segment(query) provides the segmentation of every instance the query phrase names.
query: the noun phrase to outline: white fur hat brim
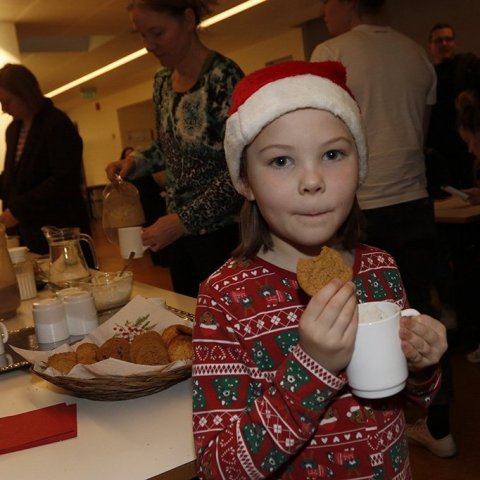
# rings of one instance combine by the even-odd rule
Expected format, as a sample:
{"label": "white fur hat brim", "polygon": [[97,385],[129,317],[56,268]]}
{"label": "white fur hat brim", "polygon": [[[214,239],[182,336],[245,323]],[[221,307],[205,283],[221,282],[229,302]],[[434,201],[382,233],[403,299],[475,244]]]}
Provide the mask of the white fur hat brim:
{"label": "white fur hat brim", "polygon": [[273,81],[261,87],[245,100],[227,120],[224,145],[227,163],[234,188],[241,193],[240,164],[243,151],[255,138],[265,126],[286,113],[299,109],[312,108],[329,111],[344,122],[354,138],[358,155],[359,165],[359,185],[364,180],[367,170],[367,147],[362,118],[357,103],[347,90],[326,78],[312,74],[293,75]]}

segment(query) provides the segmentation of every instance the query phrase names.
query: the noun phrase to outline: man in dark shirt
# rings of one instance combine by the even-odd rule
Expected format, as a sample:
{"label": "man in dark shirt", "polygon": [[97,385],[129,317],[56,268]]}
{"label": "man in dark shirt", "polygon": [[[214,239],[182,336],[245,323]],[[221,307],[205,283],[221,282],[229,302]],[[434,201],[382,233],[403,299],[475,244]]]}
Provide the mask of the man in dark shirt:
{"label": "man in dark shirt", "polygon": [[432,59],[437,75],[437,102],[432,109],[429,129],[427,137],[427,153],[436,165],[434,174],[438,182],[447,183],[457,188],[467,188],[473,186],[473,162],[464,143],[458,133],[456,125],[455,99],[461,91],[468,89],[480,90],[480,61],[476,55],[470,53],[466,54],[456,54],[456,48],[455,31],[450,24],[438,24],[432,27],[429,37],[429,46]]}

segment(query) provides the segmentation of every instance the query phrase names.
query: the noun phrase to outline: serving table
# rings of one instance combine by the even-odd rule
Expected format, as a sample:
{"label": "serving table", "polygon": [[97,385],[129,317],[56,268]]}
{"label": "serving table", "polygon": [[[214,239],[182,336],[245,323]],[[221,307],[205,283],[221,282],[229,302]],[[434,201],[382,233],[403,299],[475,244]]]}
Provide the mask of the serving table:
{"label": "serving table", "polygon": [[434,204],[435,220],[438,223],[463,224],[473,222],[480,220],[480,205],[472,205],[457,196],[452,196],[445,199],[435,200]]}
{"label": "serving table", "polygon": [[[170,479],[174,480],[189,479],[195,476],[192,419],[191,379],[183,381],[167,389],[151,395],[134,399],[118,401],[96,401],[75,397],[22,368],[0,374],[0,416],[8,416],[60,403],[77,404],[77,420],[78,434],[76,438],[6,454],[0,456],[0,477],[6,479],[27,480],[37,478],[47,478],[51,480],[115,479],[122,480]],[[163,297],[169,306],[191,313],[195,310],[195,299],[134,281],[133,296]],[[23,301],[15,317],[4,321],[9,331],[32,326],[31,306],[34,300]],[[44,290],[37,298],[44,298],[54,293]]]}

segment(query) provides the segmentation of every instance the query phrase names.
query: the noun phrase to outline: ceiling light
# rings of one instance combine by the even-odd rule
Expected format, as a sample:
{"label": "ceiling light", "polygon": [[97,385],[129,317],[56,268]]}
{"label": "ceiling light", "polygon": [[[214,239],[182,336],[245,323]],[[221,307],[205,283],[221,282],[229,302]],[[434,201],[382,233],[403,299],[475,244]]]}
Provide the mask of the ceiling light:
{"label": "ceiling light", "polygon": [[[83,83],[93,79],[110,71],[134,60],[148,53],[146,49],[144,48],[117,60],[101,68],[79,78],[60,87],[45,94],[46,97],[53,97],[71,89]],[[267,1],[268,0],[248,0],[219,14],[218,14],[208,18],[199,24],[199,27],[206,28],[214,24],[222,21],[228,18]]]}
{"label": "ceiling light", "polygon": [[260,4],[268,0],[249,0],[229,9],[218,14],[208,18],[200,23],[200,28],[205,28],[224,20],[228,18]]}
{"label": "ceiling light", "polygon": [[81,84],[99,76],[121,66],[134,60],[148,53],[146,49],[144,48],[139,50],[117,60],[103,67],[77,79],[62,86],[44,95],[47,97],[53,97],[57,95],[73,88]]}

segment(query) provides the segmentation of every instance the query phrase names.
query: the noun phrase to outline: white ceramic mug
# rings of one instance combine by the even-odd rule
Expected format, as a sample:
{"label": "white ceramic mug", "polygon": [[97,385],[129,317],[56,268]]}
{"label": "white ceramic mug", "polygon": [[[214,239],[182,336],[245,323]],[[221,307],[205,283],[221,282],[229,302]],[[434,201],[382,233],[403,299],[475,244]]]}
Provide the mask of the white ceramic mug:
{"label": "white ceramic mug", "polygon": [[55,297],[41,300],[33,303],[32,310],[37,339],[40,344],[49,344],[59,342],[68,339],[70,335],[67,324],[64,305],[60,299]]}
{"label": "white ceramic mug", "polygon": [[4,344],[6,344],[8,340],[9,336],[7,328],[3,322],[0,322],[0,355],[4,354],[5,352],[5,348]]}
{"label": "white ceramic mug", "polygon": [[359,321],[354,350],[351,360],[346,370],[350,387],[355,395],[364,398],[384,398],[398,393],[405,387],[408,371],[406,358],[401,348],[401,341],[399,336],[400,316],[408,316],[419,315],[418,311],[411,309],[401,311],[400,307],[392,302],[382,301],[384,302],[369,302],[358,305]]}
{"label": "white ceramic mug", "polygon": [[128,259],[131,253],[131,252],[135,252],[133,258],[138,258],[142,257],[145,251],[149,248],[143,245],[141,236],[142,228],[141,226],[136,226],[132,227],[124,227],[118,229],[118,236],[121,255],[123,259]]}

